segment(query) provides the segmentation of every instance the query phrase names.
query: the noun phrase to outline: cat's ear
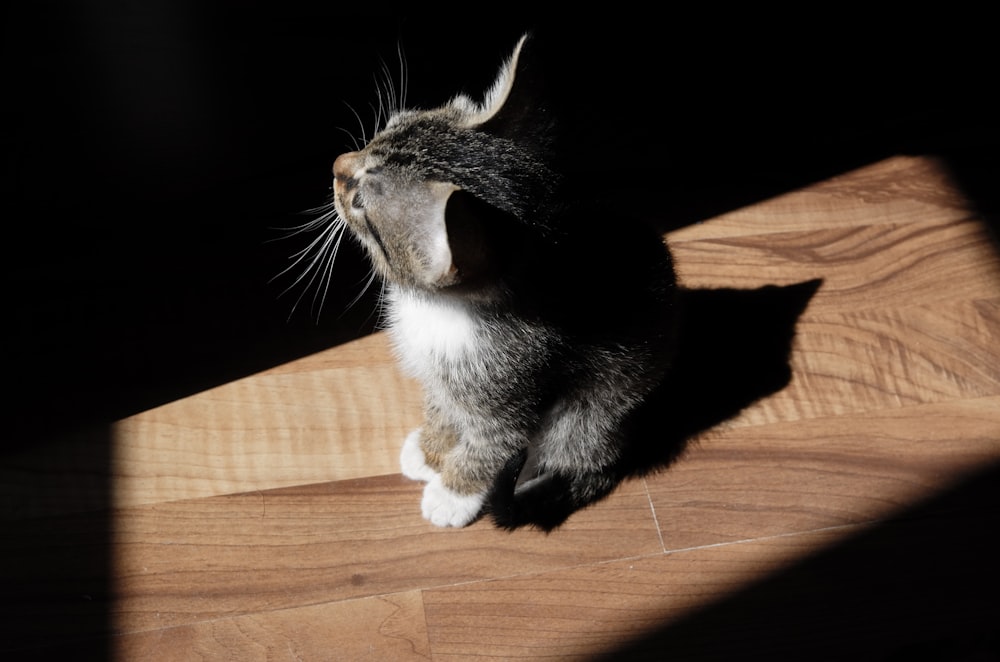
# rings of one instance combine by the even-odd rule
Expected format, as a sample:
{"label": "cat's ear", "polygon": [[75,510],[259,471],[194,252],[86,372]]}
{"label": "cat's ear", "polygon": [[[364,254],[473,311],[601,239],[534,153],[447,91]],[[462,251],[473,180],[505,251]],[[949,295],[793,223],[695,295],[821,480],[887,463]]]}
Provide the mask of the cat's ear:
{"label": "cat's ear", "polygon": [[530,34],[524,34],[516,44],[511,54],[501,67],[496,79],[479,104],[463,94],[451,99],[450,105],[463,114],[463,126],[515,141],[536,143],[550,135],[552,112],[545,100],[546,78],[544,74],[543,60],[540,56],[540,46]]}
{"label": "cat's ear", "polygon": [[541,44],[527,33],[520,39],[511,56],[502,68],[492,88],[487,94],[484,104],[485,109],[484,118],[478,130],[518,142],[530,142],[541,148],[551,137],[555,120],[552,106],[546,92],[548,87]]}
{"label": "cat's ear", "polygon": [[456,282],[468,287],[474,287],[488,283],[497,275],[511,254],[521,226],[513,216],[486,203],[466,191],[456,190],[449,198],[445,214],[445,221],[453,273]]}

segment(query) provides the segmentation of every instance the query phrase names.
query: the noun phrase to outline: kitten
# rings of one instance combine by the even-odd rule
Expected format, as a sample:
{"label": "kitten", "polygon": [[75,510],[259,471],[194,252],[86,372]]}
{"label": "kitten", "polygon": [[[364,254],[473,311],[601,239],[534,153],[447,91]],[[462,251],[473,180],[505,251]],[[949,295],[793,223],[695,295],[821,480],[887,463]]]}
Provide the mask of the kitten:
{"label": "kitten", "polygon": [[676,282],[669,250],[658,232],[625,218],[612,203],[601,208],[581,190],[613,186],[629,169],[608,154],[597,154],[584,187],[572,178],[576,168],[562,159],[558,103],[545,99],[545,67],[533,58],[531,37],[521,38],[481,103],[461,94],[435,110],[397,110],[363,149],[338,156],[334,165],[334,204],[340,219],[363,246],[384,282],[385,322],[402,366],[425,388],[425,422],[404,440],[400,463],[405,476],[423,482],[422,515],[435,525],[461,527],[489,511],[497,525],[510,528],[530,524],[552,529],[578,509],[606,496],[623,479],[622,463],[628,448],[627,421],[667,373],[671,358]]}

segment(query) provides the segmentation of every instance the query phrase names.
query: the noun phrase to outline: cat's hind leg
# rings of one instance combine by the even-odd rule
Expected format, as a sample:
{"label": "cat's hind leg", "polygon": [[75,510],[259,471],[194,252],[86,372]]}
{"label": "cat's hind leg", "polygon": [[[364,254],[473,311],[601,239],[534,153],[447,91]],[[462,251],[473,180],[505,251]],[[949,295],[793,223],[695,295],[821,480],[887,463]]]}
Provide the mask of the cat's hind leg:
{"label": "cat's hind leg", "polygon": [[512,529],[529,525],[549,531],[559,527],[570,515],[609,495],[622,480],[618,465],[623,439],[616,420],[620,418],[624,405],[616,403],[613,396],[601,397],[582,397],[557,404],[551,411],[539,436],[540,442],[509,462],[502,471],[489,497],[489,507],[495,523],[502,528]]}

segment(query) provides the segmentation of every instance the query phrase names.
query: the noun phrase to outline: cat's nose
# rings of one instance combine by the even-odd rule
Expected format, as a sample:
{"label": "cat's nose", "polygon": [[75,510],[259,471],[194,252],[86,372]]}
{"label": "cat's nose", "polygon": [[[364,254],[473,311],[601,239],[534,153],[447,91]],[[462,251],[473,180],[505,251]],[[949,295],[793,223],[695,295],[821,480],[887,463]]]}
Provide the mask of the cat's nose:
{"label": "cat's nose", "polygon": [[339,155],[336,159],[333,165],[333,172],[335,181],[347,187],[349,183],[354,180],[354,176],[359,166],[360,156],[359,152],[349,152]]}

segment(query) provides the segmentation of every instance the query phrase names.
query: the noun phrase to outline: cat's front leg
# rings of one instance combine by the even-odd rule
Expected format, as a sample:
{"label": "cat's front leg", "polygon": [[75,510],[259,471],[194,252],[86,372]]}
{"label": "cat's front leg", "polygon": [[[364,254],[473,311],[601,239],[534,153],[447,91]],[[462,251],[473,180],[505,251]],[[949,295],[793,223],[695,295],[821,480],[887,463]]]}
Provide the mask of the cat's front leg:
{"label": "cat's front leg", "polygon": [[481,513],[487,497],[500,472],[512,455],[516,455],[523,436],[515,433],[506,433],[491,425],[486,435],[480,430],[468,430],[462,439],[443,459],[441,471],[425,487],[422,502],[422,512],[425,518],[437,526],[461,527],[473,522]]}
{"label": "cat's front leg", "polygon": [[427,482],[438,476],[438,471],[427,463],[427,457],[421,446],[422,429],[416,429],[409,434],[403,444],[400,456],[400,466],[403,475],[412,480]]}
{"label": "cat's front leg", "polygon": [[400,456],[400,464],[403,475],[411,479],[426,482],[432,479],[441,472],[445,456],[458,444],[459,436],[453,425],[441,413],[440,408],[428,400],[424,409],[425,417],[424,426],[410,433],[404,441]]}
{"label": "cat's front leg", "polygon": [[464,494],[448,487],[445,483],[442,475],[437,475],[425,485],[421,506],[423,517],[436,526],[445,527],[462,527],[468,525],[478,517],[483,506],[486,495],[486,491]]}
{"label": "cat's front leg", "polygon": [[[421,505],[423,517],[437,526],[446,527],[459,527],[467,525],[477,517],[484,501],[485,494],[461,494],[445,486],[438,469],[430,466],[423,447],[434,445],[425,443],[426,428],[420,428],[410,433],[404,442],[400,457],[402,473],[410,479],[426,482]],[[432,458],[440,460],[435,454]]]}

